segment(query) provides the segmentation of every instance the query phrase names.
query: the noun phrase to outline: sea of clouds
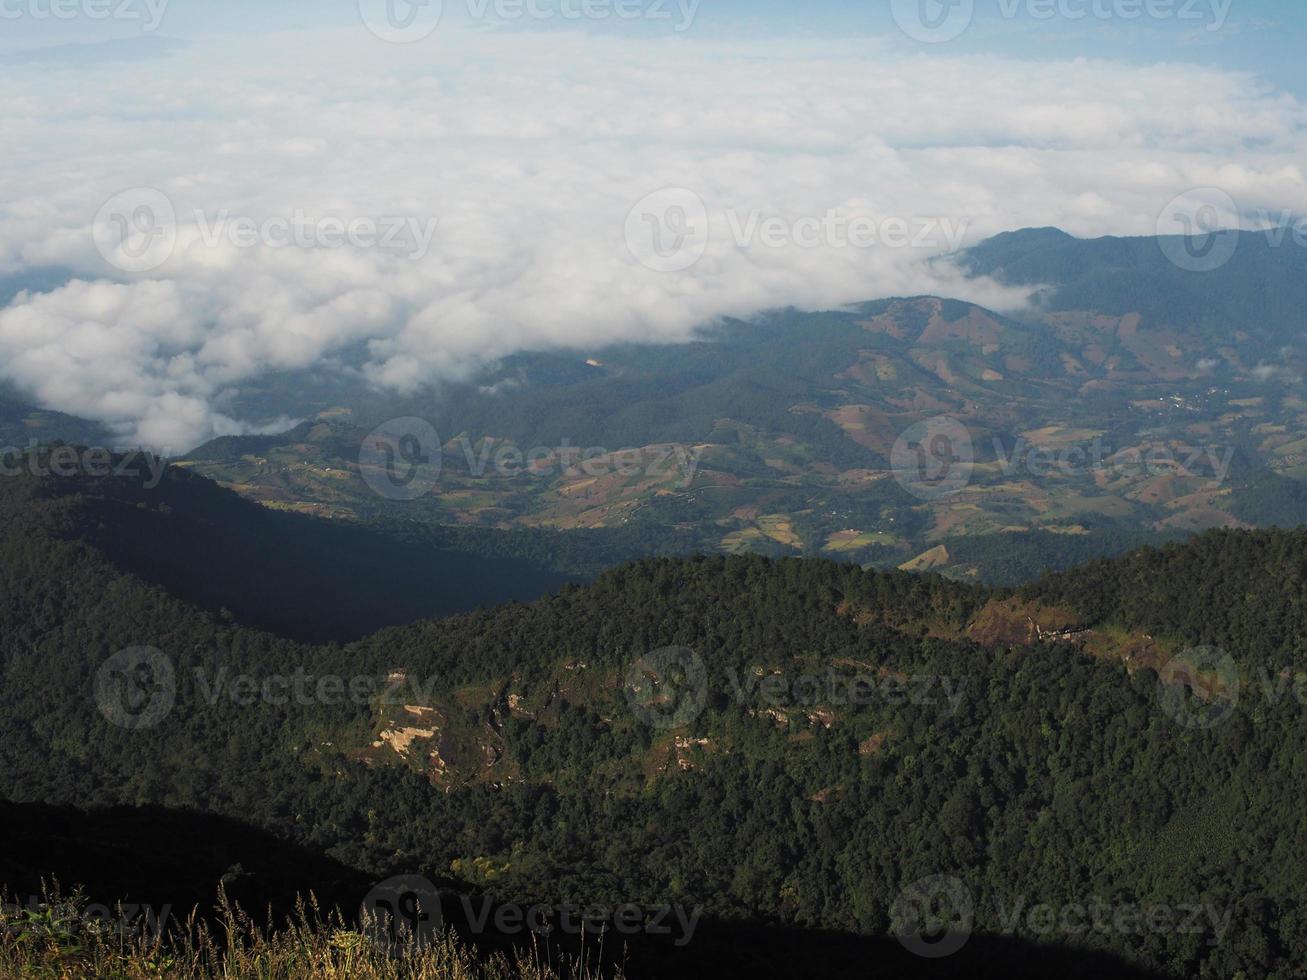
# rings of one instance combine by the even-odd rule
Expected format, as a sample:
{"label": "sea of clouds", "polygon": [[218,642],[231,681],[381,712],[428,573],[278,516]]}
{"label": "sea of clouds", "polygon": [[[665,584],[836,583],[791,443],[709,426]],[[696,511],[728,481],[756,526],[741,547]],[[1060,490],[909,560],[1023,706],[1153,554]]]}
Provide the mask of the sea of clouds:
{"label": "sea of clouds", "polygon": [[[1026,297],[987,281],[966,281],[936,257],[959,242],[938,234],[907,244],[761,233],[855,217],[920,226],[947,220],[967,245],[1004,230],[1053,224],[1077,235],[1154,234],[1170,200],[1193,187],[1220,187],[1246,212],[1307,209],[1307,106],[1252,76],[1191,65],[970,58],[874,38],[829,42],[478,31],[451,24],[417,45],[387,44],[360,28],[150,45],[116,60],[1,58],[0,277],[19,282],[40,270],[66,270],[63,286],[18,292],[0,312],[0,377],[39,405],[107,423],[125,441],[181,452],[213,436],[276,426],[230,410],[234,391],[265,372],[314,368],[344,351],[364,351],[360,377],[380,389],[408,394],[524,349],[590,349],[612,341],[682,341],[716,318],[790,305],[817,310],[890,295],[938,293],[1014,310]],[[701,258],[672,272],[649,267],[628,244],[632,207],[664,188],[685,188],[704,204],[709,226]],[[158,267],[133,272],[107,261],[94,233],[107,201],[141,187],[163,196],[176,213],[175,239]],[[336,224],[406,222],[395,249],[363,236],[340,243]],[[292,219],[311,223],[308,240],[283,241]]]}

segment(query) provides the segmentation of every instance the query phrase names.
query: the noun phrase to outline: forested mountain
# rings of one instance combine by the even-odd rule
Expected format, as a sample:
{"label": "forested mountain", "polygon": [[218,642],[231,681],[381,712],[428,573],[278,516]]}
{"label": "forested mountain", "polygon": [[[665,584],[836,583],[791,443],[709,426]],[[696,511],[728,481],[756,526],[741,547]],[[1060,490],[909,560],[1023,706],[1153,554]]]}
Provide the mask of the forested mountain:
{"label": "forested mountain", "polygon": [[[79,443],[105,445],[109,434],[97,424],[58,412],[40,410],[14,397],[5,385],[0,385],[0,450],[9,455],[60,440]],[[12,466],[12,459],[6,459],[5,466]]]}
{"label": "forested mountain", "polygon": [[1109,621],[1127,628],[1152,630],[1187,646],[1216,645],[1238,654],[1238,662],[1246,668],[1301,667],[1307,660],[1307,528],[1290,531],[1210,532],[1181,545],[1142,550],[1112,561],[1094,561],[1070,572],[1053,575],[1021,591],[1044,602],[1075,607],[1090,621]]}
{"label": "forested mountain", "polygon": [[[1218,527],[1295,526],[1307,520],[1307,365],[1297,344],[1307,280],[1304,252],[1267,233],[1242,233],[1228,263],[1198,275],[1171,260],[1172,240],[1148,238],[1077,239],[1055,229],[1030,229],[997,236],[949,260],[968,273],[1029,291],[1029,303],[1001,312],[945,297],[898,297],[818,313],[787,310],[706,325],[696,342],[516,353],[469,379],[403,398],[362,384],[357,350],[313,371],[254,378],[235,397],[232,409],[244,418],[303,420],[281,435],[222,437],[187,454],[185,465],[268,507],[349,521],[393,520],[427,525],[454,549],[496,556],[529,554],[555,572],[582,579],[634,557],[701,551],[832,558],[880,568],[931,569],[954,578],[1008,586],[1084,561]],[[899,439],[938,419],[966,432],[967,479],[924,500],[903,485],[892,458]],[[397,500],[378,490],[363,448],[377,426],[415,423],[431,426],[424,453],[441,464],[427,492]],[[58,439],[113,446],[116,438],[88,422],[33,408],[0,389],[0,448]],[[593,470],[569,455],[598,451]]]}
{"label": "forested mountain", "polygon": [[[1013,592],[823,561],[730,556],[640,560],[544,599],[388,628],[352,643],[315,646],[253,629],[136,576],[116,550],[124,536],[143,535],[160,582],[207,555],[187,549],[196,527],[225,521],[231,497],[185,471],[170,470],[155,491],[129,481],[11,477],[0,484],[0,797],[22,805],[164,807],[236,821],[373,879],[417,873],[457,893],[507,902],[699,907],[706,925],[692,942],[650,950],[688,974],[726,950],[742,965],[783,967],[781,935],[794,936],[804,958],[830,950],[830,976],[958,971],[997,976],[1043,967],[1072,976],[1103,975],[1105,955],[1162,976],[1290,976],[1307,957],[1300,850],[1307,833],[1302,630],[1307,533],[1215,532],[1187,545],[1090,565]],[[939,966],[901,944],[903,900],[924,882],[946,882],[967,941]],[[250,541],[251,582],[272,549]]]}
{"label": "forested mountain", "polygon": [[1234,333],[1242,333],[1245,357],[1264,357],[1277,364],[1278,345],[1297,343],[1301,311],[1307,303],[1307,250],[1295,246],[1292,227],[1284,222],[1265,231],[1228,232],[1224,241],[1204,242],[1229,259],[1199,273],[1172,259],[1184,249],[1185,239],[1121,238],[1079,239],[1053,228],[1023,230],[996,236],[963,253],[960,263],[973,274],[991,276],[1005,283],[1039,288],[1038,304],[1048,312],[1089,311],[1118,316],[1136,313],[1155,326],[1178,329],[1194,339],[1228,345]]}
{"label": "forested mountain", "polygon": [[[390,514],[443,526],[620,530],[649,545],[669,527],[703,551],[834,558],[882,568],[929,568],[957,578],[1011,586],[1051,570],[1215,527],[1292,526],[1307,520],[1301,480],[1307,476],[1307,366],[1298,345],[1307,279],[1304,251],[1268,234],[1245,233],[1222,266],[1199,275],[1175,261],[1176,240],[1151,238],[1076,239],[1054,228],[1002,234],[946,261],[1029,294],[1029,300],[1003,312],[940,296],[897,297],[819,313],[788,310],[707,325],[696,342],[516,354],[468,379],[405,398],[363,388],[349,368],[252,384],[243,404],[256,418],[292,415],[305,421],[283,436],[227,437],[193,451],[186,464],[262,503],[324,515],[367,519]],[[443,463],[430,492],[399,502],[377,492],[362,447],[382,424],[425,431],[423,453]],[[914,428],[944,421],[967,475],[943,492],[922,497],[903,485],[902,439],[913,450]],[[534,465],[496,466],[500,453],[534,454]],[[591,449],[599,454],[594,472],[567,455]]]}
{"label": "forested mountain", "polygon": [[[535,598],[568,582],[592,578],[605,568],[642,555],[693,551],[693,538],[672,532],[644,540],[631,529],[582,531],[566,535],[553,530],[444,527],[397,519],[374,522],[330,521],[259,506],[210,481],[143,452],[117,456],[111,467],[81,448],[60,449],[73,461],[67,478],[36,478],[52,471],[50,448],[13,456],[6,484],[32,488],[44,500],[49,532],[91,544],[117,566],[225,619],[308,641],[350,640],[385,626],[511,601]],[[99,479],[99,473],[118,472],[119,478]]]}

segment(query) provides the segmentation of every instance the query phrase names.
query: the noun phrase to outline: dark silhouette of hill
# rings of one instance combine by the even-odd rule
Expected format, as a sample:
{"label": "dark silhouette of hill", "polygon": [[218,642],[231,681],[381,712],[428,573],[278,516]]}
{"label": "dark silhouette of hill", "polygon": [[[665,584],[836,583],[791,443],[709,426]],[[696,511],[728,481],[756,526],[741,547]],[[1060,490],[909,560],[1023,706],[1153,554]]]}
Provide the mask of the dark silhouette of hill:
{"label": "dark silhouette of hill", "polygon": [[512,601],[533,599],[577,579],[535,560],[438,547],[417,528],[411,536],[352,523],[331,521],[264,508],[182,468],[170,467],[156,488],[146,466],[137,477],[111,480],[78,478],[46,480],[47,493],[77,497],[77,509],[68,533],[96,547],[122,569],[193,604],[215,612],[223,611],[239,623],[308,642],[349,641],[388,626]]}
{"label": "dark silhouette of hill", "polygon": [[293,914],[297,897],[312,891],[324,907],[356,908],[371,885],[367,876],[332,859],[258,829],[221,816],[157,806],[138,807],[118,806],[91,810],[35,803],[0,802],[0,825],[4,826],[5,846],[0,852],[0,882],[8,891],[9,899],[24,902],[42,894],[43,886],[56,881],[65,895],[80,885],[91,900],[111,906],[120,901],[158,909],[168,906],[181,921],[194,909],[207,916],[216,907],[220,883],[232,901],[258,916],[271,909],[276,920]]}
{"label": "dark silhouette of hill", "polygon": [[[180,927],[193,909],[203,918],[215,917],[220,882],[229,900],[262,921],[285,922],[293,916],[299,898],[312,894],[323,911],[337,910],[352,922],[374,882],[365,874],[318,853],[239,822],[209,814],[150,806],[82,810],[74,807],[0,802],[0,823],[6,830],[5,848],[0,853],[0,885],[10,901],[25,903],[42,896],[45,886],[56,880],[65,894],[79,886],[89,900],[112,908],[118,904],[147,906],[158,913],[169,909],[168,928]],[[940,960],[922,959],[892,940],[757,922],[705,919],[686,946],[644,935],[633,941],[609,940],[604,958],[610,969],[620,963],[631,980],[663,978],[782,977],[817,975],[825,978],[914,977],[1039,978],[1058,976],[1071,980],[1119,977],[1128,980],[1162,977],[1103,953],[1037,945],[1005,937],[973,936],[959,952]],[[483,954],[529,945],[530,936],[497,932],[493,912],[484,931],[469,922],[464,904],[450,895],[443,904],[444,921]],[[579,955],[582,946],[576,938],[557,931],[539,941],[552,956]]]}

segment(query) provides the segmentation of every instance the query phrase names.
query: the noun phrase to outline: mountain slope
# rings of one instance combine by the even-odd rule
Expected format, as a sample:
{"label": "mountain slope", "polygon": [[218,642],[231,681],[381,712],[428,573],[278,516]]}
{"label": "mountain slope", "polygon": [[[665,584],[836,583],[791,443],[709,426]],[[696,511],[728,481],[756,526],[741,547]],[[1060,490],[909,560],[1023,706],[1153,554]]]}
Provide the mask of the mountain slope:
{"label": "mountain slope", "polygon": [[[645,560],[548,599],[389,629],[347,646],[310,647],[223,622],[127,575],[75,531],[76,502],[39,481],[4,482],[0,548],[0,797],[58,804],[160,804],[242,819],[373,876],[415,872],[498,900],[701,905],[708,918],[875,937],[893,932],[895,900],[915,882],[941,875],[958,880],[974,907],[974,951],[991,941],[1018,940],[1113,954],[1166,976],[1272,974],[1307,954],[1294,847],[1304,832],[1302,705],[1266,696],[1250,674],[1244,696],[1206,725],[1201,701],[1160,697],[1155,669],[1189,643],[1241,638],[1198,588],[1174,593],[1188,611],[1169,624],[1133,624],[1123,596],[1076,608],[1076,587],[1044,583],[1029,595],[998,592],[902,573],[881,574],[827,562],[736,557]],[[1302,536],[1220,535],[1168,554],[1172,577],[1231,563],[1248,588],[1296,601],[1298,583],[1282,571],[1307,562]],[[1080,906],[1098,899],[1124,909],[1211,908],[1199,930],[1050,932],[1013,908]],[[1272,662],[1292,674],[1304,666],[1295,636],[1268,631],[1274,646],[1229,653],[1246,672]],[[146,677],[95,679],[119,650],[153,648]],[[1121,570],[1155,561],[1147,555],[1128,558]],[[1284,557],[1256,572],[1266,550]]]}
{"label": "mountain slope", "polygon": [[1119,317],[1136,312],[1155,325],[1184,329],[1190,336],[1226,344],[1236,331],[1245,332],[1269,354],[1276,345],[1296,341],[1301,312],[1307,302],[1307,251],[1294,242],[1291,229],[1277,231],[1230,233],[1237,244],[1229,261],[1217,268],[1195,273],[1174,263],[1167,255],[1181,240],[1143,237],[1078,239],[1054,229],[1030,229],[996,236],[963,254],[963,265],[973,274],[991,276],[1007,284],[1042,287],[1041,304],[1051,311],[1090,310]]}
{"label": "mountain slope", "polygon": [[37,445],[48,445],[57,441],[86,444],[106,444],[109,435],[103,427],[93,422],[56,412],[40,410],[8,394],[5,386],[0,386],[0,451],[7,455],[4,464],[8,468],[14,464],[16,451],[21,452]]}
{"label": "mountain slope", "polygon": [[[282,437],[222,440],[193,452],[187,465],[267,505],[364,520],[385,515],[440,525],[621,531],[649,543],[670,527],[704,551],[828,557],[889,569],[947,553],[938,570],[953,577],[1009,585],[1085,560],[1206,530],[1307,522],[1307,362],[1298,351],[1307,266],[1302,248],[1244,233],[1230,262],[1209,273],[1187,272],[1167,259],[1165,239],[1076,239],[1052,228],[1001,234],[956,258],[963,269],[1032,291],[1027,307],[1002,313],[944,297],[899,297],[826,312],[775,311],[746,322],[727,320],[706,329],[699,342],[515,355],[470,380],[405,400],[309,380],[295,388],[322,394],[295,406],[306,423]],[[437,483],[416,501],[395,502],[371,489],[359,452],[374,428],[415,417],[435,428],[426,451],[444,463]],[[942,422],[967,436],[958,460],[975,463],[963,485],[923,497],[911,487],[915,426]],[[495,467],[501,452],[534,458],[535,466]],[[598,472],[579,466],[567,453],[594,448]],[[263,414],[275,408],[270,388],[252,396]]]}
{"label": "mountain slope", "polygon": [[43,496],[58,517],[60,533],[90,543],[120,567],[195,604],[250,625],[310,640],[347,640],[385,625],[543,594],[571,578],[543,561],[494,554],[494,542],[459,548],[454,538],[400,526],[382,530],[267,510],[179,468],[168,469],[156,486],[150,467],[138,461],[136,478],[107,480],[84,476],[48,479],[29,491]]}

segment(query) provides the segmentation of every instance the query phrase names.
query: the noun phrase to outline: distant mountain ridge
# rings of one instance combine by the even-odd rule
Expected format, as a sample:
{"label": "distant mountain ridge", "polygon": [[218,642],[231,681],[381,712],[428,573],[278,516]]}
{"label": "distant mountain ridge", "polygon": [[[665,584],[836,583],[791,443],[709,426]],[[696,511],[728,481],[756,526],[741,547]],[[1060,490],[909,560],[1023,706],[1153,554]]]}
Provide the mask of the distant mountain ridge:
{"label": "distant mountain ridge", "polygon": [[[699,342],[515,355],[473,382],[406,399],[323,402],[309,422],[282,438],[224,439],[189,455],[190,465],[252,497],[290,507],[326,506],[347,517],[399,514],[430,523],[515,527],[676,529],[692,536],[700,550],[840,557],[879,567],[907,566],[926,554],[950,556],[942,572],[1010,585],[1048,569],[1209,528],[1307,521],[1301,482],[1307,475],[1307,365],[1296,342],[1307,297],[1305,251],[1248,232],[1228,263],[1210,272],[1190,272],[1171,261],[1158,238],[1078,240],[1056,229],[1031,229],[997,236],[952,259],[975,274],[1034,291],[1029,309],[1000,313],[952,298],[895,297],[816,314],[787,310],[717,325]],[[563,444],[617,449],[678,444],[700,460],[692,486],[644,477],[590,479],[552,466],[537,478],[473,471],[478,454],[507,446],[549,452]],[[375,425],[404,416],[425,419],[444,443],[442,479],[428,496],[399,508],[364,487],[358,464],[360,445]],[[897,440],[931,419],[949,419],[967,431],[975,464],[968,486],[925,502],[901,487],[889,460]],[[1101,449],[1109,456],[1163,452],[1200,468],[1131,473],[1026,466],[1032,452],[1083,458]]]}
{"label": "distant mountain ridge", "polygon": [[[1211,528],[1307,522],[1307,365],[1298,342],[1307,293],[1303,248],[1245,232],[1227,264],[1201,274],[1177,266],[1157,238],[1078,239],[1049,227],[1000,234],[951,259],[969,271],[1035,291],[1030,308],[1000,313],[958,300],[934,297],[890,298],[825,312],[782,311],[713,326],[695,343],[517,354],[470,381],[403,398],[363,388],[349,372],[279,373],[246,384],[232,409],[253,419],[288,415],[306,420],[283,435],[222,437],[184,457],[185,465],[266,506],[354,521],[396,520],[475,531],[584,537],[585,559],[567,559],[567,571],[585,575],[638,555],[707,552],[826,556],[882,568],[928,564],[951,576],[1011,585],[1050,569]],[[375,426],[404,417],[425,419],[438,435],[442,472],[430,492],[411,502],[381,496],[364,480],[359,451]],[[901,486],[890,462],[894,446],[915,424],[948,418],[967,430],[975,465],[967,485],[943,497],[922,501]],[[1032,454],[1084,456],[1101,450],[1126,457],[1161,451],[1198,470],[1127,472],[1031,468]],[[93,426],[22,409],[10,414],[15,442],[75,437],[92,442]],[[565,447],[604,449],[606,469],[598,478],[562,461]],[[539,472],[501,472],[489,463],[499,450],[538,454]],[[624,449],[645,460],[682,456],[695,465],[623,472],[617,454]]]}
{"label": "distant mountain ridge", "polygon": [[1307,307],[1307,249],[1295,244],[1290,230],[1225,232],[1236,245],[1228,261],[1216,268],[1198,272],[1178,266],[1163,247],[1185,241],[1150,237],[1078,239],[1052,227],[1000,234],[962,253],[958,263],[973,275],[989,276],[1009,285],[1042,287],[1037,302],[1048,311],[1089,310],[1117,316],[1138,313],[1154,325],[1180,328],[1203,336],[1224,331],[1226,342],[1235,331],[1243,331],[1264,344],[1289,343],[1299,338],[1302,310]]}

